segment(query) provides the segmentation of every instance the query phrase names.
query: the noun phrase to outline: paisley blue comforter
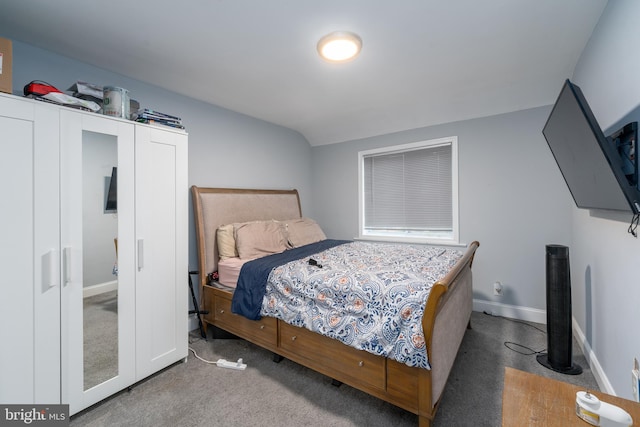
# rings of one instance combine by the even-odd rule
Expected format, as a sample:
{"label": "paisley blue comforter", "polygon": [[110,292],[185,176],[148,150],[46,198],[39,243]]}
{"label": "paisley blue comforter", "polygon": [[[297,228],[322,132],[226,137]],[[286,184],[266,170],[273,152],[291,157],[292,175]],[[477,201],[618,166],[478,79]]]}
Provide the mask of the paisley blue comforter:
{"label": "paisley blue comforter", "polygon": [[[260,315],[279,318],[290,324],[302,327],[342,342],[352,347],[396,360],[407,365],[429,369],[426,345],[421,322],[427,298],[433,283],[443,278],[463,255],[462,251],[417,245],[393,244],[362,242],[350,242],[316,250],[308,249],[302,257],[269,268],[266,284],[250,284],[264,289],[259,310]],[[241,287],[243,268],[233,300]],[[322,267],[308,263],[310,255]]]}

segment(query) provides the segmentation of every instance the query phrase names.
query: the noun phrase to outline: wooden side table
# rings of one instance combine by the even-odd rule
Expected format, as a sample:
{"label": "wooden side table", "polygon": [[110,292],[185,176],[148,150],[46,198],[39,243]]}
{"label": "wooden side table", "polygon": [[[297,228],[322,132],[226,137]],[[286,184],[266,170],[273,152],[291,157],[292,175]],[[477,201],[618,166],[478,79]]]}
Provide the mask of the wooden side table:
{"label": "wooden side table", "polygon": [[502,403],[502,427],[540,426],[549,427],[565,427],[569,426],[586,427],[591,425],[576,416],[576,392],[581,391],[588,391],[603,401],[621,407],[631,415],[635,425],[640,425],[640,403],[635,402],[606,394],[598,391],[586,390],[582,387],[543,377],[507,367],[505,373]]}

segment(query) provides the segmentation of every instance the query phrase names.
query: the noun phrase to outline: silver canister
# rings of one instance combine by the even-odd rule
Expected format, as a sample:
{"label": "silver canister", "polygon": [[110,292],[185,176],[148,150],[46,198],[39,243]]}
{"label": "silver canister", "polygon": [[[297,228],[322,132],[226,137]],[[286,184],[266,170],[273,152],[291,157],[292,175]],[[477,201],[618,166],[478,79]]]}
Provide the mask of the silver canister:
{"label": "silver canister", "polygon": [[103,114],[114,117],[118,117],[128,119],[130,118],[130,106],[129,91],[120,87],[108,86],[103,87]]}

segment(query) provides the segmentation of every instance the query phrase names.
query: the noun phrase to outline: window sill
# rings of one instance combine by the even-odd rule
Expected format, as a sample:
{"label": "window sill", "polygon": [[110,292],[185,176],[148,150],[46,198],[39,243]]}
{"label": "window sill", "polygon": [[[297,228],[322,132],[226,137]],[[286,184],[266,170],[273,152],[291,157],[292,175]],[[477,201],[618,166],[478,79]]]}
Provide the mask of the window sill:
{"label": "window sill", "polygon": [[358,241],[366,241],[388,243],[395,243],[416,244],[437,246],[458,247],[464,248],[469,245],[451,240],[439,239],[430,239],[422,237],[421,238],[415,237],[416,238],[389,236],[359,236],[352,239]]}

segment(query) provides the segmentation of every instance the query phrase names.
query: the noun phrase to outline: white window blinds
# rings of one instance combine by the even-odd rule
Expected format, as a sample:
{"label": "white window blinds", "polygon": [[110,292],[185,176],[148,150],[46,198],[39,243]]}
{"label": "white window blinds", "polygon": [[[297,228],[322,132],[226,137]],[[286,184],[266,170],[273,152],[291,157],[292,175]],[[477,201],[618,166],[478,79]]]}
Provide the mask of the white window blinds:
{"label": "white window blinds", "polygon": [[398,151],[362,155],[364,218],[363,234],[396,234],[439,235],[452,233],[454,228],[453,177],[453,163],[452,142]]}

